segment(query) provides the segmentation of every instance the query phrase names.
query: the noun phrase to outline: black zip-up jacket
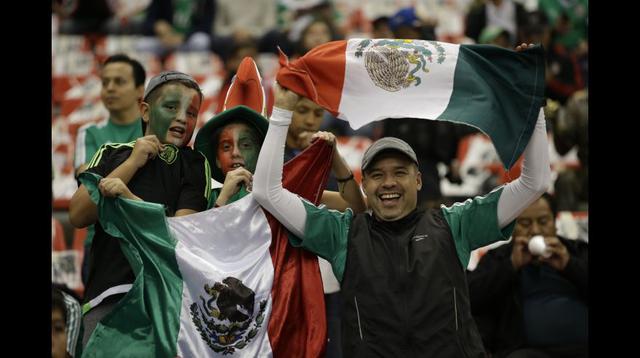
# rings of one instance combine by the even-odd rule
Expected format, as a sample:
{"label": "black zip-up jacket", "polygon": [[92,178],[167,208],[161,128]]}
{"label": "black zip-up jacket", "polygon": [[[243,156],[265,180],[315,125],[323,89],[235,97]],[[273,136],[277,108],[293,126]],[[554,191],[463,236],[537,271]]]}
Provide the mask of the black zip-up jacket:
{"label": "black zip-up jacket", "polygon": [[[489,352],[495,353],[495,357],[502,357],[515,350],[525,346],[525,337],[523,317],[523,304],[519,289],[520,285],[519,276],[513,267],[510,258],[513,246],[511,242],[485,253],[475,270],[468,273],[469,290],[473,314],[481,334],[485,346]],[[570,282],[575,285],[581,297],[588,306],[588,245],[584,242],[558,237],[566,247],[571,257],[564,271],[559,273]]]}
{"label": "black zip-up jacket", "polygon": [[415,211],[406,217],[394,222],[381,222],[368,215],[356,215],[350,226],[346,267],[341,289],[344,300],[344,310],[342,325],[343,337],[343,353],[345,357],[456,357],[485,357],[484,349],[470,310],[465,272],[457,255],[450,228],[441,210],[425,211]]}

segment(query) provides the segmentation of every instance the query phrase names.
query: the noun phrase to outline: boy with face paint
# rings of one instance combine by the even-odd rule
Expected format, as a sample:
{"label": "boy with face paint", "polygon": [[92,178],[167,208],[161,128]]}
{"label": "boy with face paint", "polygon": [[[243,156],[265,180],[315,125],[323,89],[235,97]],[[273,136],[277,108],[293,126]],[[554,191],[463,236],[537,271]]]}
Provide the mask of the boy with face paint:
{"label": "boy with face paint", "polygon": [[[202,92],[191,76],[177,71],[162,72],[151,80],[145,91],[141,108],[144,136],[131,143],[107,144],[101,147],[89,164],[86,172],[102,176],[99,186],[102,195],[106,197],[122,196],[128,199],[147,201],[165,205],[167,216],[181,216],[205,210],[210,192],[210,169],[207,161],[201,154],[187,146],[193,133],[202,101]],[[85,345],[100,319],[110,312],[129,289],[135,278],[127,260],[121,251],[119,241],[105,232],[97,218],[97,208],[83,184],[79,186],[70,203],[70,222],[77,227],[83,227],[95,223],[96,231],[89,255],[89,271],[85,294],[84,315],[85,333],[82,346]]]}
{"label": "boy with face paint", "polygon": [[[209,121],[207,129],[203,128],[196,137],[195,148],[204,153],[208,153],[208,159],[214,163],[212,176],[216,181],[213,186],[208,207],[217,207],[226,205],[245,196],[251,190],[252,182],[252,177],[264,135],[259,128],[261,122],[267,122],[260,115],[245,106],[237,106],[229,111],[234,117],[220,120],[220,116],[227,113],[223,112]],[[209,141],[205,140],[205,136]]]}
{"label": "boy with face paint", "polygon": [[255,63],[250,57],[245,57],[239,66],[226,94],[225,101],[221,112],[212,118],[199,130],[194,143],[195,149],[203,153],[212,165],[212,190],[208,205],[209,208],[223,206],[244,197],[251,189],[252,183],[252,177],[260,150],[268,125],[266,118],[266,103],[260,77]]}
{"label": "boy with face paint", "polygon": [[[210,163],[214,163],[211,177],[219,183],[214,183],[209,203],[209,208],[223,206],[244,197],[252,188],[252,182],[259,152],[268,128],[265,99],[256,65],[251,58],[245,57],[238,68],[237,74],[230,85],[222,112],[209,120],[197,134],[194,147],[204,154]],[[343,210],[350,206],[355,212],[363,212],[366,208],[363,196],[355,181],[349,180],[342,183],[340,192],[325,191],[320,202],[332,209]],[[336,151],[332,163],[332,169],[336,177],[352,177],[351,171],[342,157]],[[327,132],[317,132],[312,137],[326,140],[330,144],[335,146],[335,136]]]}

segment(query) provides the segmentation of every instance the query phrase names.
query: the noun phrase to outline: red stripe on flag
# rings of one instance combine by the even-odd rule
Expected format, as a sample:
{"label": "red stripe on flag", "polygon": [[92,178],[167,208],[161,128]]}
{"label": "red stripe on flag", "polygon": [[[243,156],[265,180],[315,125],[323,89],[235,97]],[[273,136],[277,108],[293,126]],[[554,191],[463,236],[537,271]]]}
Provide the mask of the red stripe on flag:
{"label": "red stripe on flag", "polygon": [[346,52],[347,40],[330,42],[316,47],[299,59],[289,62],[284,54],[280,52],[280,63],[281,67],[277,75],[277,81],[283,87],[291,90],[298,94],[308,98],[331,112],[334,116],[338,115],[345,75],[346,63]]}
{"label": "red stripe on flag", "polygon": [[[318,357],[324,355],[326,339],[326,319],[323,287],[317,257],[313,254],[300,248],[295,248],[288,243],[287,230],[269,213],[265,211],[273,236],[270,250],[274,267],[274,280],[271,294],[273,305],[268,327],[268,333],[274,357]],[[283,187],[317,204],[320,199],[327,180],[330,169],[331,159],[333,148],[323,141],[318,141],[283,166]]]}

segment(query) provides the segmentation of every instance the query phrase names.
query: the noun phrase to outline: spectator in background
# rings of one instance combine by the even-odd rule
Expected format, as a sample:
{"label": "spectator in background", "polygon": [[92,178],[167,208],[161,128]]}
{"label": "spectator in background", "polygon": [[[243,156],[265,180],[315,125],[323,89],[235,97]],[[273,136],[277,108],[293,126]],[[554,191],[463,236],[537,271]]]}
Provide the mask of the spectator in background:
{"label": "spectator in background", "polygon": [[[279,54],[278,48],[288,55],[291,60],[302,55],[308,51],[313,47],[325,42],[342,39],[342,35],[334,22],[337,12],[330,1],[322,0],[317,1],[316,0],[299,2],[291,1],[286,1],[279,3],[279,23],[284,22],[282,31],[277,29],[269,32],[259,40],[259,46],[260,52]],[[312,26],[311,35],[307,45],[303,45],[303,32],[306,32],[310,26],[318,22],[325,24]],[[328,41],[326,35],[328,31],[330,33]]]}
{"label": "spectator in background", "polygon": [[526,11],[524,7],[521,3],[510,0],[481,0],[475,2],[467,14],[465,35],[477,42],[480,42],[480,35],[487,26],[497,26],[506,30],[510,36],[509,47],[516,43],[520,43],[520,26],[526,24]]}
{"label": "spectator in background", "polygon": [[[468,273],[468,279],[471,307],[486,348],[498,358],[538,357],[542,358],[587,357],[588,325],[588,246],[584,242],[566,239],[557,235],[555,223],[556,211],[553,198],[545,193],[518,216],[510,243],[489,251],[482,257],[475,270]],[[543,235],[549,256],[534,255],[528,248],[529,241],[536,235]]]}
{"label": "spectator in background", "polygon": [[390,18],[386,16],[380,16],[372,21],[372,31],[371,38],[375,39],[378,38],[388,38],[390,39],[395,37],[391,29],[390,24]]}
{"label": "spectator in background", "polygon": [[545,49],[548,49],[551,31],[548,19],[544,12],[538,10],[530,12],[526,15],[526,22],[522,28],[523,43],[543,44]]}
{"label": "spectator in background", "polygon": [[588,25],[588,0],[573,0],[571,1],[539,1],[538,8],[540,12],[544,13],[549,20],[549,23],[555,25],[563,17],[565,18],[561,20],[566,27],[562,33],[559,40],[564,46],[570,49],[574,49],[579,47],[581,42],[583,42],[587,39]]}
{"label": "spectator in background", "polygon": [[81,319],[82,311],[78,300],[71,290],[64,286],[52,285],[52,318],[51,322],[52,336],[52,358],[80,357],[81,353],[81,347],[79,338],[81,333]]}
{"label": "spectator in background", "polygon": [[[123,54],[116,54],[106,59],[100,73],[102,83],[101,94],[101,99],[109,114],[108,118],[98,123],[89,123],[79,128],[76,138],[74,164],[76,176],[86,170],[90,160],[102,145],[110,143],[129,143],[142,136],[143,132],[140,105],[144,91],[146,76],[143,66],[137,61]],[[84,242],[84,251],[82,267],[82,282],[86,285],[88,272],[87,259],[89,250],[95,231],[94,226],[90,225],[87,230],[87,236]]]}
{"label": "spectator in background", "polygon": [[67,321],[66,314],[66,309],[62,295],[59,290],[53,289],[52,292],[52,304],[51,333],[52,337],[51,342],[52,358],[64,358],[68,357],[66,348],[67,338],[67,329],[66,325]]}
{"label": "spectator in background", "polygon": [[163,58],[175,50],[184,51],[210,51],[211,33],[215,9],[214,0],[152,0],[147,10],[144,26],[144,35],[151,36],[139,40],[137,47],[138,51],[151,52]]}
{"label": "spectator in background", "polygon": [[96,34],[139,34],[142,30],[142,25],[143,21],[142,14],[149,2],[141,1],[128,2],[124,1],[94,0],[53,0],[52,3],[53,12],[59,17],[60,21],[59,32],[63,34],[73,34],[77,35]]}
{"label": "spectator in background", "polygon": [[338,39],[336,32],[331,22],[327,21],[322,17],[311,15],[306,15],[296,20],[289,34],[289,38],[293,41],[294,45],[291,60],[302,56],[315,47],[322,44]]}
{"label": "spectator in background", "polygon": [[416,0],[415,5],[416,13],[421,20],[427,25],[435,27],[435,34],[438,41],[453,43],[467,43],[468,39],[464,38],[464,20],[469,6],[470,0]]}
{"label": "spectator in background", "polygon": [[558,154],[565,155],[576,146],[579,163],[579,168],[562,168],[554,184],[558,207],[559,211],[587,211],[588,205],[588,93],[585,89],[573,94],[564,107],[559,108],[555,116],[551,117],[554,144]]}
{"label": "spectator in background", "polygon": [[114,17],[114,11],[111,4],[105,0],[52,0],[52,6],[53,12],[58,15],[60,20],[59,31],[62,34],[84,35],[90,33],[106,34],[112,32],[116,28],[118,23]]}
{"label": "spectator in background", "polygon": [[276,27],[276,15],[277,5],[275,0],[263,0],[259,1],[251,0],[216,0],[216,11],[213,34],[217,37],[226,37],[235,42],[240,42],[252,39],[255,41]]}
{"label": "spectator in background", "polygon": [[101,99],[110,117],[99,123],[90,123],[81,127],[76,137],[74,167],[77,175],[85,170],[88,163],[101,145],[108,143],[126,143],[134,140],[142,135],[142,120],[139,106],[143,96],[146,77],[144,68],[138,61],[123,54],[116,54],[107,58],[103,64],[100,74],[102,83],[101,94]]}
{"label": "spectator in background", "polygon": [[303,150],[310,145],[312,135],[319,130],[325,112],[324,108],[307,98],[304,98],[297,102],[293,112],[292,121],[287,134],[285,153],[285,162],[291,159]]}
{"label": "spectator in background", "polygon": [[[586,87],[586,73],[585,66],[587,66],[586,58],[588,54],[588,47],[585,39],[575,39],[574,36],[568,36],[572,32],[572,27],[569,16],[563,12],[556,20],[550,35],[550,42],[547,48],[546,93],[549,98],[558,101],[563,105],[565,104],[572,94]],[[576,41],[575,47],[573,41]]]}
{"label": "spectator in background", "polygon": [[216,114],[222,112],[226,98],[227,93],[238,68],[243,58],[248,57],[256,59],[258,55],[258,50],[257,45],[254,40],[250,39],[238,42],[234,42],[229,50],[223,58],[225,72],[223,84],[221,86],[217,96],[217,103]]}
{"label": "spectator in background", "polygon": [[487,26],[482,32],[479,37],[479,44],[488,44],[498,46],[504,48],[510,48],[510,37],[509,33],[505,30],[497,26]]}
{"label": "spectator in background", "polygon": [[408,7],[400,10],[392,16],[389,22],[390,26],[396,39],[402,39],[436,40],[435,31],[435,25],[428,25],[422,22],[418,17],[414,8]]}
{"label": "spectator in background", "polygon": [[266,36],[265,45],[265,51],[268,49],[275,52],[278,35],[276,28],[276,15],[277,5],[275,0],[216,0],[215,16],[213,26],[212,46],[211,50],[224,58],[228,57],[229,53],[233,51],[233,47],[241,43],[254,42],[263,46],[261,39]]}

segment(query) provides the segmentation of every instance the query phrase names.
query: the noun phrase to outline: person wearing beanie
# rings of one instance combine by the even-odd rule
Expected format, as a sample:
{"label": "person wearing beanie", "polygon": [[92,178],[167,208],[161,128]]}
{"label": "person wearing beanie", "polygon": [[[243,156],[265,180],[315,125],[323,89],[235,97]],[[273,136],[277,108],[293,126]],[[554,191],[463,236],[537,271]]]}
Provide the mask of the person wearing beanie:
{"label": "person wearing beanie", "polygon": [[83,347],[88,343],[92,333],[103,317],[110,313],[131,287],[134,280],[134,274],[120,247],[120,241],[106,232],[97,219],[97,207],[83,183],[90,174],[102,177],[98,188],[104,197],[121,196],[128,199],[146,201],[165,205],[166,216],[181,216],[205,210],[210,192],[210,170],[208,162],[203,155],[187,146],[193,133],[203,97],[200,87],[190,75],[175,71],[166,71],[151,79],[144,93],[141,109],[144,135],[133,142],[104,144],[96,153],[85,171],[79,177],[81,184],[71,199],[69,212],[70,222],[78,229],[95,223],[95,235],[89,254],[89,270],[83,306],[85,330],[83,340]]}

